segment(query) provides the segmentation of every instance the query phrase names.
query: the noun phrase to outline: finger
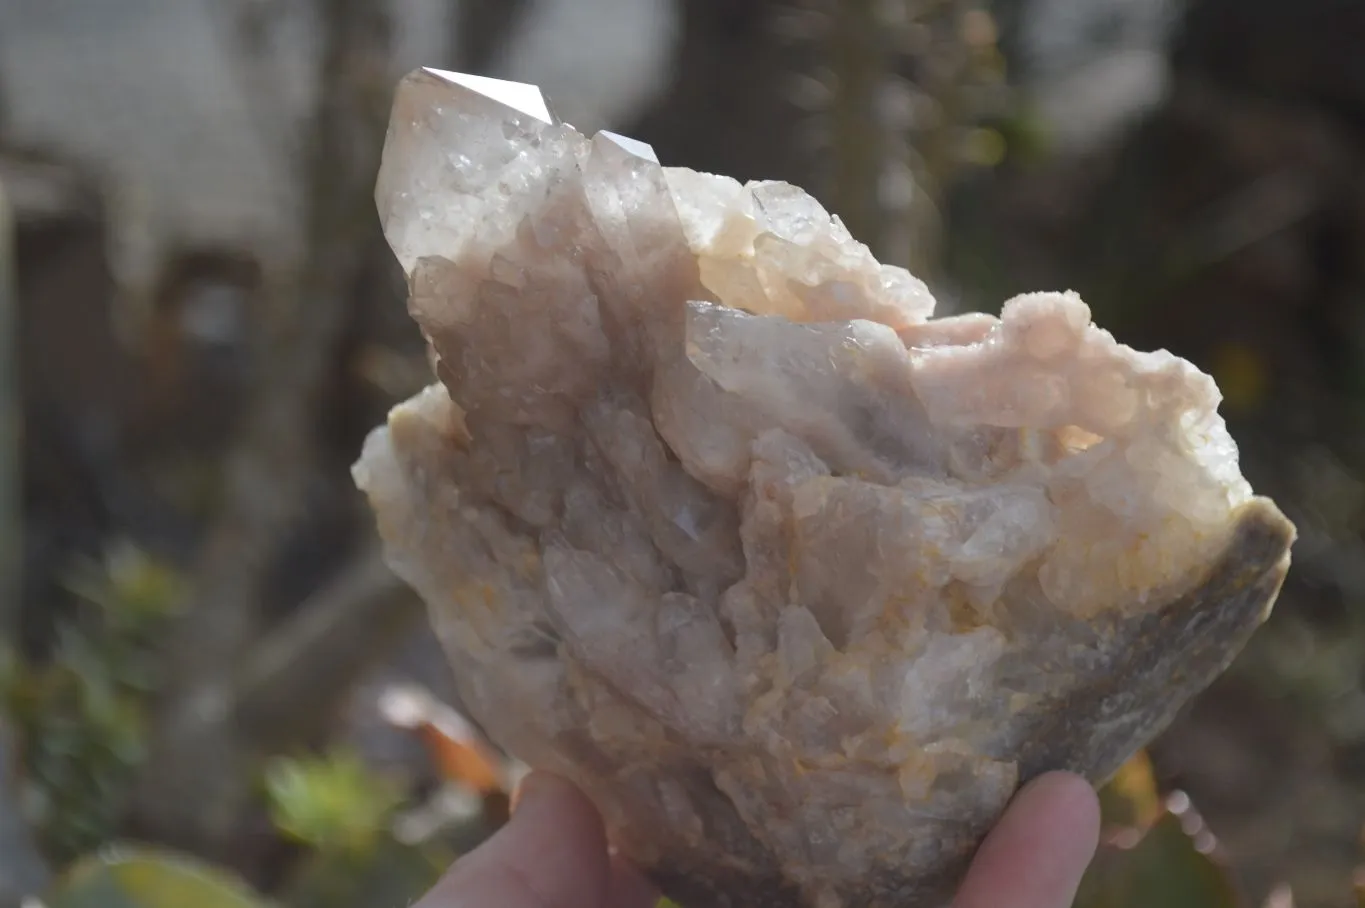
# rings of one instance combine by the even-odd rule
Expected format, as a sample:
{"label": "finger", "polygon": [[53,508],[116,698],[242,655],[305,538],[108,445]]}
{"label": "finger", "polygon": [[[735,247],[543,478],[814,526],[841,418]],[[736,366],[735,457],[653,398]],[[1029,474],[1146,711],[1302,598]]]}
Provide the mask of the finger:
{"label": "finger", "polygon": [[1067,773],[1049,773],[1024,787],[980,848],[954,904],[954,908],[1067,908],[1071,905],[1082,876],[1097,848],[1100,822],[1099,803],[1094,789],[1083,778]]}
{"label": "finger", "polygon": [[653,908],[658,902],[660,896],[657,890],[647,877],[625,858],[619,855],[613,855],[611,859],[609,890],[606,908]]}
{"label": "finger", "polygon": [[556,776],[540,772],[530,774],[520,785],[511,820],[479,848],[458,860],[447,876],[413,908],[594,908],[605,905],[613,881],[602,822],[594,806],[572,784]]}

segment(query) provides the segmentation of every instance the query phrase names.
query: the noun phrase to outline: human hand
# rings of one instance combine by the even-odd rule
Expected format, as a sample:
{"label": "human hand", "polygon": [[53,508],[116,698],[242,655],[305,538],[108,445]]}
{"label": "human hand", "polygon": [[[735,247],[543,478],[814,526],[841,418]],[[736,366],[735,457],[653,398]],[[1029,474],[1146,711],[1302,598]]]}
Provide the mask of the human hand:
{"label": "human hand", "polygon": [[1079,883],[1097,848],[1100,828],[1099,798],[1088,782],[1076,775],[1061,772],[1047,774],[1032,781],[1019,792],[978,851],[952,908],[1068,908],[1072,905]]}
{"label": "human hand", "polygon": [[[521,785],[511,821],[486,843],[460,860],[437,886],[413,908],[652,908],[659,896],[642,874],[623,859],[610,853],[600,817],[586,797],[566,781],[546,773],[532,773]],[[1077,776],[1054,772],[1036,779],[1021,791],[978,852],[952,908],[1069,908],[1082,875],[1098,846],[1099,802],[1091,786]]]}

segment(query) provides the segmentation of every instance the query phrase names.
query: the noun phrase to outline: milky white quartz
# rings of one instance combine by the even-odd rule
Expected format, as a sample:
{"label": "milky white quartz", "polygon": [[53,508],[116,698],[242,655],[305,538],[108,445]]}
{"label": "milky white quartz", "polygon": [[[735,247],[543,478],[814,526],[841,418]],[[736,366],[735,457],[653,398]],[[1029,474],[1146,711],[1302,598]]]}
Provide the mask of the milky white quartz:
{"label": "milky white quartz", "polygon": [[1022,780],[1056,767],[1103,779],[1224,668],[1268,612],[1287,567],[1293,527],[1243,480],[1213,380],[1174,355],[1133,351],[1096,326],[1077,295],[1039,292],[1007,301],[1000,314],[934,319],[931,292],[904,269],[882,265],[809,195],[784,182],[747,183],[658,164],[648,146],[605,132],[589,140],[558,121],[536,88],[420,69],[398,90],[376,195],[386,234],[410,281],[410,310],[430,342],[440,382],[395,409],[369,439],[354,474],[373,505],[392,567],[426,599],[474,719],[521,761],[574,778],[600,806],[620,847],[688,906],[943,906],[973,849]]}

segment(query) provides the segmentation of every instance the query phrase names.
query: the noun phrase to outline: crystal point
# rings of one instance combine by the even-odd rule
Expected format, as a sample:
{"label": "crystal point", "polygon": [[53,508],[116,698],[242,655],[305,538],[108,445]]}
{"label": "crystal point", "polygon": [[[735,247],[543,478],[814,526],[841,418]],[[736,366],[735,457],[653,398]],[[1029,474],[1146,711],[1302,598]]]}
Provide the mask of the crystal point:
{"label": "crystal point", "polygon": [[605,130],[600,130],[599,135],[617,145],[627,152],[638,157],[655,164],[660,163],[652,146],[644,142]]}
{"label": "crystal point", "polygon": [[470,711],[496,742],[525,763],[573,778],[599,806],[619,846],[682,905],[763,908],[943,908],[977,846],[1020,783],[1055,768],[1103,780],[1226,667],[1268,613],[1287,569],[1295,528],[1242,478],[1213,380],[1172,354],[1137,352],[1114,341],[1075,294],[1035,293],[1007,301],[1000,314],[934,318],[930,290],[905,270],[883,265],[813,198],[788,183],[751,183],[659,165],[649,148],[605,132],[592,140],[477,80],[419,70],[399,86],[377,191],[386,236],[410,280],[410,310],[431,344],[440,382],[397,408],[369,438],[354,474],[373,505],[391,566],[426,599]]}
{"label": "crystal point", "polygon": [[538,86],[528,84],[437,69],[427,67],[422,71],[450,83],[480,94],[511,109],[549,124],[555,122],[546,99]]}

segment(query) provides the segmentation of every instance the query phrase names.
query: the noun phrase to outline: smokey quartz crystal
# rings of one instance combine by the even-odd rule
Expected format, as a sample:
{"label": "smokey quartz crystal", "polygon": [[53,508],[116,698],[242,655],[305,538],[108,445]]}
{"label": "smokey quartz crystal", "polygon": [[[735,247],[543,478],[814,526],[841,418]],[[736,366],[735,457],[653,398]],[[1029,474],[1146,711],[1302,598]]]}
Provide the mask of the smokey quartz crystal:
{"label": "smokey quartz crystal", "polygon": [[424,68],[399,85],[376,194],[385,233],[409,280],[411,312],[428,339],[439,382],[397,408],[369,438],[354,474],[373,506],[391,566],[426,599],[473,718],[513,756],[576,781],[598,805],[618,846],[687,908],[943,908],[974,850],[1021,782],[1055,768],[1102,781],[1225,668],[1269,612],[1288,566],[1294,527],[1242,478],[1212,379],[1175,355],[1132,351],[1099,328],[1073,293],[1035,293],[1005,302],[1001,314],[934,318],[931,292],[905,269],[882,265],[807,193],[783,182],[749,182],[659,165],[647,145],[605,132],[588,139],[556,118],[536,88]]}

